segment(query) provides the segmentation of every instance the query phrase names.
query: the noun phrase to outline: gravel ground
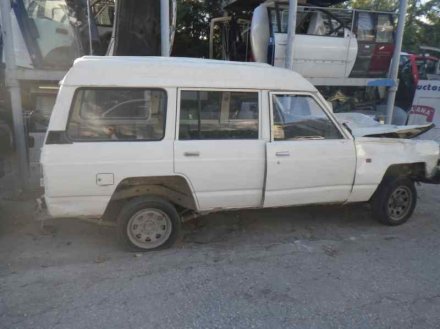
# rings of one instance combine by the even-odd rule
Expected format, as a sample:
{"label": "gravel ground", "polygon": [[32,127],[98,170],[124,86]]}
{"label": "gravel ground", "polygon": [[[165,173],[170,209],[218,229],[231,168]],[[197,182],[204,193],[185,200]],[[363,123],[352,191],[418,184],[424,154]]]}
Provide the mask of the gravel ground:
{"label": "gravel ground", "polygon": [[43,228],[33,219],[31,202],[3,202],[0,208],[0,328],[7,328],[213,328],[440,328],[440,186],[426,186],[419,187],[419,204],[412,220],[403,226],[391,228],[380,225],[370,218],[367,206],[289,208],[219,213],[185,224],[183,238],[172,249],[141,254],[125,252],[117,242],[115,229],[70,219],[49,220]]}

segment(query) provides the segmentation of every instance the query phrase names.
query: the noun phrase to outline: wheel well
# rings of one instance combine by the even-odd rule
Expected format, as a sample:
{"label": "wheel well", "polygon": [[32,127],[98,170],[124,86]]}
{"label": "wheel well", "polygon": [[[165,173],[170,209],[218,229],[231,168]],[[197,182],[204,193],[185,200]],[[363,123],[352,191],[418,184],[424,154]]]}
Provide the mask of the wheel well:
{"label": "wheel well", "polygon": [[408,164],[398,164],[392,165],[388,168],[383,177],[382,181],[389,177],[393,177],[404,176],[408,177],[415,181],[423,180],[426,176],[426,167],[424,163],[410,163]]}
{"label": "wheel well", "polygon": [[386,182],[391,178],[399,177],[403,176],[408,177],[414,181],[422,181],[425,176],[426,168],[424,163],[408,163],[406,164],[395,164],[390,166],[386,171],[381,181],[373,195],[371,196],[370,201],[375,197],[380,189],[384,182]]}
{"label": "wheel well", "polygon": [[180,176],[157,176],[155,177],[133,177],[122,180],[116,188],[104,213],[103,218],[106,221],[114,221],[118,216],[125,202],[134,198],[149,195],[160,197],[170,202],[179,210],[197,210],[196,200],[186,179]]}

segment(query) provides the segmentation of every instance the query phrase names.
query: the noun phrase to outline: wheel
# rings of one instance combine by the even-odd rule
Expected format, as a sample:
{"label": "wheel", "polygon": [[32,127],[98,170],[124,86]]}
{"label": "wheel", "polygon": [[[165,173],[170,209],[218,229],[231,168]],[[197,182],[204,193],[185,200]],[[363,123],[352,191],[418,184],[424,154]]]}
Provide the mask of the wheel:
{"label": "wheel", "polygon": [[373,216],[381,223],[392,226],[403,224],[410,218],[414,211],[417,200],[417,192],[413,181],[406,177],[388,177],[379,186],[371,201]]}
{"label": "wheel", "polygon": [[180,233],[181,223],[180,218],[174,206],[166,200],[156,197],[145,197],[131,200],[124,205],[118,217],[119,232],[120,240],[132,250],[141,251],[145,251],[163,249],[171,246],[175,241]]}

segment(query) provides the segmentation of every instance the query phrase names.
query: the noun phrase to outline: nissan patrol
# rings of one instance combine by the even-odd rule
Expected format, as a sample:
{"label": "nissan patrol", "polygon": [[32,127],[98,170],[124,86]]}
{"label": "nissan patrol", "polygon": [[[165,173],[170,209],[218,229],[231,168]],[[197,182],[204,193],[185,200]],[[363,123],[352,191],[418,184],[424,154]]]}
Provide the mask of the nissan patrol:
{"label": "nissan patrol", "polygon": [[44,176],[45,202],[52,217],[84,217],[117,221],[121,238],[129,247],[140,250],[151,250],[170,246],[178,235],[182,220],[199,214],[228,209],[277,207],[312,204],[336,204],[370,202],[374,217],[386,225],[403,224],[413,213],[417,200],[415,182],[439,183],[439,144],[431,141],[353,135],[347,125],[338,122],[328,104],[314,87],[297,73],[265,64],[230,62],[180,58],[84,57],[77,60],[62,81],[47,132],[41,160]]}

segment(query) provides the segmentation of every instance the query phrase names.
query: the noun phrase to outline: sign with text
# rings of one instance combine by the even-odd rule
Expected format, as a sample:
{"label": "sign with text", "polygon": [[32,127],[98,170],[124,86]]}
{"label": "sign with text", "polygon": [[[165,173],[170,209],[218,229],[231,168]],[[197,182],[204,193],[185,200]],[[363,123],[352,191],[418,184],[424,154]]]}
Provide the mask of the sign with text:
{"label": "sign with text", "polygon": [[411,110],[409,111],[408,120],[408,125],[416,125],[421,124],[434,123],[436,127],[432,130],[435,130],[429,135],[436,136],[440,136],[440,80],[420,80],[418,83],[413,102]]}

